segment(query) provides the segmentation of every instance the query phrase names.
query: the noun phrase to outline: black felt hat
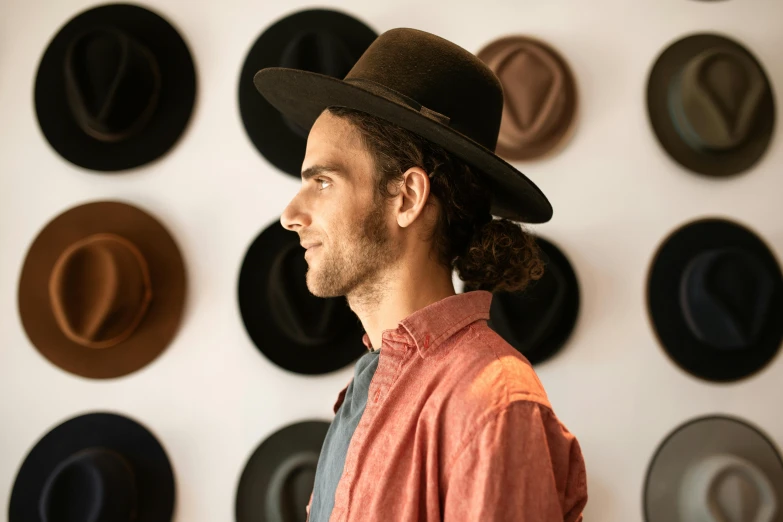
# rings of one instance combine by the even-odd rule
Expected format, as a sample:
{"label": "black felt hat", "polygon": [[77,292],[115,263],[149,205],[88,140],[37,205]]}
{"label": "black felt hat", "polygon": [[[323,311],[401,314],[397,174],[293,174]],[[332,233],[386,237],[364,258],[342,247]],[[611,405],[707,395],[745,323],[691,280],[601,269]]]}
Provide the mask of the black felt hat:
{"label": "black felt hat", "polygon": [[654,255],[647,281],[647,308],[655,334],[666,353],[680,368],[697,377],[711,381],[735,381],[749,376],[765,367],[779,351],[783,336],[783,274],[773,253],[760,237],[741,224],[721,218],[704,218],[683,225],[668,236]]}
{"label": "black felt hat", "polygon": [[378,34],[360,20],[340,11],[328,9],[310,9],[296,12],[277,21],[266,29],[253,44],[245,59],[239,80],[239,107],[245,130],[252,143],[267,160],[283,172],[299,178],[306,147],[307,131],[281,115],[266,99],[259,95],[253,83],[253,77],[259,69],[274,66],[305,70],[337,78],[343,78]]}
{"label": "black felt hat", "polygon": [[[520,292],[494,292],[490,310],[489,326],[528,359],[531,364],[539,364],[555,356],[565,345],[575,327],[580,306],[580,291],[577,277],[569,260],[559,247],[552,242],[542,237],[536,237],[536,241],[541,249],[542,258],[545,265],[544,274],[541,279],[531,282],[526,289]],[[473,289],[466,284],[466,291]]]}
{"label": "black felt hat", "polygon": [[240,310],[246,331],[259,350],[273,363],[292,372],[303,374],[323,374],[343,368],[368,351],[361,340],[364,331],[358,318],[349,307],[344,297],[322,298],[314,296],[306,286],[307,265],[298,235],[283,228],[279,221],[274,221],[256,238],[246,252],[239,275],[238,296]]}
{"label": "black felt hat", "polygon": [[491,211],[494,215],[522,222],[541,223],[552,219],[552,208],[546,197],[534,183],[495,153],[503,108],[503,91],[500,82],[491,69],[472,53],[445,39],[416,29],[398,28],[383,33],[373,42],[344,79],[290,68],[271,67],[260,70],[254,77],[255,86],[269,102],[292,122],[308,131],[323,110],[331,106],[341,106],[369,113],[411,131],[443,148],[472,166],[485,181],[492,195]]}
{"label": "black felt hat", "polygon": [[304,521],[306,517],[306,509],[313,489],[318,462],[322,448],[330,423],[323,421],[303,421],[283,427],[273,433],[256,448],[246,463],[241,475],[237,490],[235,504],[236,522],[265,522]]}
{"label": "black felt hat", "polygon": [[724,177],[738,174],[750,168],[763,156],[771,140],[776,119],[774,98],[769,80],[760,62],[745,46],[735,40],[719,34],[701,33],[686,36],[675,41],[659,54],[650,72],[647,87],[647,106],[650,122],[657,139],[668,154],[681,165],[696,173],[713,177]]}
{"label": "black felt hat", "polygon": [[39,64],[35,85],[35,109],[42,133],[57,153],[75,165],[95,171],[116,171],[137,167],[157,159],[169,150],[183,133],[192,113],[196,91],[196,75],[190,51],[177,30],[165,19],[147,8],[130,4],[105,4],[82,12],[67,22],[50,41]]}
{"label": "black felt hat", "polygon": [[36,443],[23,462],[18,472],[12,489],[9,510],[9,522],[45,522],[57,520],[101,520],[121,522],[171,522],[175,501],[175,482],[172,468],[164,449],[152,433],[138,422],[121,415],[110,413],[90,413],[72,418],[55,427]]}

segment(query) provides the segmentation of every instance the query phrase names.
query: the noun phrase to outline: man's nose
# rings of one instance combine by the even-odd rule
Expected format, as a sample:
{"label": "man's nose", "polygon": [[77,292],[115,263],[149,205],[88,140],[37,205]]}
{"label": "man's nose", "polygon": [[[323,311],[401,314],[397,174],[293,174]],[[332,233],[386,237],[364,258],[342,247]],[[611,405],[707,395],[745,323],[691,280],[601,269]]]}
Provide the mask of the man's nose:
{"label": "man's nose", "polygon": [[280,222],[285,229],[296,232],[301,228],[309,225],[309,215],[305,212],[298,193],[289,203],[281,215]]}

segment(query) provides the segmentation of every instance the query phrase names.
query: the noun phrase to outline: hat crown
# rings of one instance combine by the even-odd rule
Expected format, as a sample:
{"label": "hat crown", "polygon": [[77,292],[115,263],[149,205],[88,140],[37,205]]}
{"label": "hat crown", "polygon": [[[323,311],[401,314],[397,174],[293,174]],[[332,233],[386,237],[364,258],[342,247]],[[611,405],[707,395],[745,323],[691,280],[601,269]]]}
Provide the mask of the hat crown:
{"label": "hat crown", "polygon": [[266,516],[265,520],[281,522],[299,520],[301,516],[301,506],[307,504],[313,487],[319,456],[318,452],[308,451],[299,451],[286,457],[284,461],[276,467],[269,481],[269,485],[267,489]]}
{"label": "hat crown", "polygon": [[125,140],[134,136],[144,129],[157,108],[161,87],[161,75],[156,57],[146,46],[130,35],[114,27],[94,27],[80,34],[71,41],[66,50],[64,68],[67,103],[76,122],[84,132],[96,139],[105,142],[116,142]]}
{"label": "hat crown", "polygon": [[680,510],[683,520],[695,522],[773,522],[777,515],[779,504],[775,490],[770,480],[760,468],[752,462],[732,454],[714,454],[702,459],[688,470],[683,478],[680,490]]}
{"label": "hat crown", "polygon": [[338,298],[322,298],[314,296],[306,286],[307,263],[302,254],[302,248],[297,242],[291,242],[283,247],[276,253],[271,267],[268,273],[269,307],[277,325],[291,340],[306,346],[315,346],[331,341],[349,326],[350,315],[345,304]]}
{"label": "hat crown", "polygon": [[61,253],[52,270],[49,283],[49,294],[53,313],[60,329],[68,338],[82,346],[96,349],[114,346],[128,338],[138,326],[146,313],[152,298],[152,289],[148,265],[140,250],[130,241],[115,234],[98,233],[73,243]]}
{"label": "hat crown", "polygon": [[552,49],[542,43],[524,39],[509,38],[496,43],[500,50],[490,52],[486,63],[500,79],[504,87],[504,105],[500,131],[499,141],[514,147],[525,145],[542,140],[558,127],[567,115],[566,110],[567,104],[564,66]]}
{"label": "hat crown", "polygon": [[495,293],[491,307],[492,323],[503,322],[506,330],[515,332],[516,340],[526,348],[534,347],[544,340],[558,325],[558,319],[562,314],[568,285],[561,269],[556,263],[547,263],[544,273],[541,279],[531,282],[528,288],[521,292],[499,292]]}
{"label": "hat crown", "polygon": [[[337,78],[342,78],[348,73],[356,58],[340,36],[333,31],[325,29],[300,31],[290,40],[284,48],[280,60],[280,66],[313,72]],[[308,130],[289,119],[281,115],[285,124],[297,135],[306,138],[308,134]]]}
{"label": "hat crown", "polygon": [[765,77],[756,61],[742,52],[726,47],[714,47],[705,50],[688,61],[680,73],[673,77],[669,95],[669,104],[676,130],[689,145],[695,149],[722,151],[733,149],[745,143],[753,133],[753,129],[765,91]]}
{"label": "hat crown", "polygon": [[747,250],[735,247],[709,249],[693,257],[683,272],[680,283],[680,302],[686,323],[695,337],[712,347],[725,350],[745,348],[755,343],[768,318],[774,286],[774,278],[765,264],[756,256]]}
{"label": "hat crown", "polygon": [[496,147],[503,107],[503,92],[499,80],[483,62],[470,52],[447,40],[422,31],[406,28],[398,28],[384,32],[371,44],[343,80],[376,94],[402,103],[430,118],[450,127],[492,151]]}
{"label": "hat crown", "polygon": [[105,448],[96,447],[79,451],[58,464],[46,479],[38,504],[39,512],[42,522],[134,522],[137,517],[137,492],[134,473],[128,461],[119,453]]}

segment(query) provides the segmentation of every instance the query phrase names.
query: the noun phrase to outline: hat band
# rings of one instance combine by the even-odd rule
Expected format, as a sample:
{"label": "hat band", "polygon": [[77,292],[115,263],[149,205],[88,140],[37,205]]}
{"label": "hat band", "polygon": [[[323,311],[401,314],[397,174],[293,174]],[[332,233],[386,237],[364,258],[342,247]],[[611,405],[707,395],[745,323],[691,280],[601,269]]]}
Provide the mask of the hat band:
{"label": "hat band", "polygon": [[406,106],[418,112],[424,116],[445,126],[449,126],[450,122],[450,118],[438,112],[428,108],[410,97],[384,85],[368,79],[360,78],[345,78],[345,82],[356,85],[372,93]]}
{"label": "hat band", "polygon": [[686,115],[680,90],[682,77],[682,72],[678,72],[672,78],[668,88],[667,105],[671,121],[677,133],[684,142],[691,148],[699,151],[706,152],[709,148],[703,141],[688,120]]}

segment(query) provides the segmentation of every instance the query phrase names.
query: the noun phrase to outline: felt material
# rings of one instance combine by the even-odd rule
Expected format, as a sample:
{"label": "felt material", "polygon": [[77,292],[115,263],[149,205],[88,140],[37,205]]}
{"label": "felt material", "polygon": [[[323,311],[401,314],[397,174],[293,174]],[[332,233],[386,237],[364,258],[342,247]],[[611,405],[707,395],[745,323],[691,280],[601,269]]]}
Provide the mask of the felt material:
{"label": "felt material", "polygon": [[[730,382],[750,377],[765,368],[779,352],[783,336],[783,323],[779,319],[783,314],[783,276],[779,264],[772,251],[759,236],[741,224],[722,218],[703,218],[684,224],[666,237],[653,256],[646,285],[646,300],[648,316],[659,343],[670,360],[687,373],[700,379],[715,382]],[[700,339],[688,323],[681,298],[686,269],[695,257],[716,249],[736,249],[754,258],[762,267],[771,282],[759,288],[759,277],[748,277],[736,269],[732,272],[713,271],[710,277],[731,278],[713,283],[716,289],[733,288],[732,293],[707,289],[704,297],[739,324],[751,324],[760,313],[763,317],[759,333],[746,345],[731,348],[718,346]],[[759,306],[749,308],[739,304],[741,301],[758,301]],[[752,295],[761,291],[770,293],[768,298],[758,300]],[[716,315],[715,321],[726,321]]]}
{"label": "felt material", "polygon": [[[125,376],[144,367],[158,357],[173,339],[180,326],[186,294],[186,277],[184,261],[176,242],[169,232],[154,216],[135,206],[121,201],[99,201],[77,205],[58,215],[43,227],[28,249],[19,279],[18,306],[22,325],[29,339],[38,352],[57,367],[73,374],[92,379],[104,379]],[[73,259],[77,264],[63,276],[67,282],[65,300],[50,292],[50,281],[59,274],[54,270],[69,248],[97,234],[122,239],[136,250],[140,258],[134,258],[134,271],[142,260],[148,271],[149,284],[143,297],[125,284],[127,280],[112,284],[111,275],[127,272],[119,263],[112,266],[103,266],[110,251],[104,246],[94,251],[84,250]],[[74,335],[69,335],[65,324],[57,316],[69,316],[76,333],[100,343],[92,348]],[[134,322],[124,321],[117,313],[124,303],[132,305]],[[148,301],[142,315],[139,299]],[[56,314],[58,303],[65,307]],[[113,303],[101,303],[108,297]]]}
{"label": "felt material", "polygon": [[527,36],[517,35],[496,39],[485,46],[476,54],[499,78],[503,86],[504,106],[496,153],[510,161],[528,161],[542,158],[560,150],[572,133],[576,120],[578,101],[576,81],[570,67],[562,55],[549,43]]}
{"label": "felt material", "polygon": [[[171,522],[175,501],[175,483],[173,469],[164,448],[149,429],[131,418],[109,412],[96,412],[82,415],[68,419],[52,429],[35,444],[25,458],[15,478],[8,508],[8,522],[47,522],[41,518],[39,509],[46,481],[59,465],[79,452],[90,449],[108,450],[118,455],[131,470],[135,487],[134,502],[137,521],[154,522]],[[104,493],[97,486],[89,491],[77,488],[78,493],[68,500],[60,499],[58,503],[63,510],[70,504],[88,500],[94,495],[99,497]],[[64,512],[53,520],[70,520]],[[76,484],[84,484],[76,477],[69,477]]]}
{"label": "felt material", "polygon": [[[569,260],[562,250],[554,242],[538,236],[535,240],[541,249],[545,268],[544,274],[540,280],[531,282],[527,288],[520,292],[494,292],[490,311],[489,326],[521,353],[534,365],[540,364],[556,356],[564,348],[576,325],[580,306],[580,291],[577,277]],[[464,292],[475,290],[467,284]]]}
{"label": "felt material", "polygon": [[472,166],[485,180],[492,194],[491,211],[494,215],[522,222],[541,223],[552,219],[552,206],[542,191],[527,177],[494,153],[497,142],[503,105],[503,92],[499,80],[485,64],[470,52],[440,37],[414,29],[400,28],[386,31],[374,41],[343,80],[305,71],[276,67],[264,68],[254,76],[254,83],[261,94],[286,117],[304,129],[309,129],[324,109],[331,106],[344,106],[369,113],[416,133],[451,152]]}
{"label": "felt material", "polygon": [[[39,64],[35,82],[35,111],[42,133],[54,150],[66,160],[79,167],[104,173],[136,168],[158,159],[170,150],[179,139],[190,120],[196,95],[196,75],[193,60],[188,46],[171,23],[151,10],[139,6],[126,4],[108,4],[84,10],[62,26],[49,43]],[[117,141],[104,141],[87,134],[79,125],[71,110],[66,94],[65,57],[69,45],[84,32],[97,29],[105,25],[128,34],[153,55],[160,75],[160,89],[155,110],[139,133]],[[107,60],[101,71],[92,72],[109,74],[122,60],[118,62]],[[139,87],[130,85],[131,92]]]}
{"label": "felt material", "polygon": [[[713,177],[733,176],[749,170],[762,158],[770,143],[776,122],[776,107],[769,80],[761,64],[744,45],[723,35],[707,33],[699,33],[683,37],[669,44],[657,57],[650,71],[647,84],[647,108],[650,124],[657,139],[668,155],[681,166],[697,174]],[[672,113],[685,102],[681,99],[683,86],[678,82],[687,66],[707,51],[725,51],[724,56],[705,62],[694,78],[698,79],[697,89],[692,90],[700,103],[714,106],[714,110],[725,117],[725,123],[732,131],[746,97],[753,94],[748,81],[753,70],[763,78],[763,91],[750,109],[754,112],[753,122],[747,137],[734,147],[720,148],[706,146],[694,147],[693,143],[684,138]]]}
{"label": "felt material", "polygon": [[[683,498],[693,501],[693,495],[684,491],[686,474],[707,457],[723,455],[741,458],[756,468],[771,483],[779,504],[783,501],[783,461],[779,450],[771,439],[759,428],[740,418],[726,415],[707,415],[688,420],[670,432],[659,445],[648,466],[643,488],[643,509],[645,522],[690,522],[696,519],[683,517]],[[757,518],[738,518],[726,512],[726,507],[731,505],[733,498],[721,498],[724,489],[713,483],[713,501],[710,505],[711,518],[718,520],[757,520]]]}
{"label": "felt material", "polygon": [[243,323],[247,333],[260,352],[275,365],[295,373],[313,375],[335,371],[357,360],[366,350],[362,343],[363,326],[348,305],[344,297],[320,298],[311,294],[306,285],[307,263],[296,233],[285,230],[278,220],[265,228],[253,241],[245,253],[238,280],[238,302]]}
{"label": "felt material", "polygon": [[240,75],[238,89],[239,108],[244,128],[251,142],[266,160],[284,173],[299,178],[305,151],[307,133],[295,128],[263,97],[259,95],[253,83],[253,77],[259,69],[274,66],[286,66],[342,78],[347,74],[356,61],[377,36],[376,32],[360,20],[340,11],[328,9],[309,9],[296,12],[278,20],[263,31],[248,51]]}
{"label": "felt material", "polygon": [[236,522],[275,522],[292,520],[304,520],[306,516],[306,507],[312,491],[318,458],[330,423],[322,421],[310,420],[288,425],[277,430],[262,441],[249,457],[242,471],[236,491],[235,506]]}

